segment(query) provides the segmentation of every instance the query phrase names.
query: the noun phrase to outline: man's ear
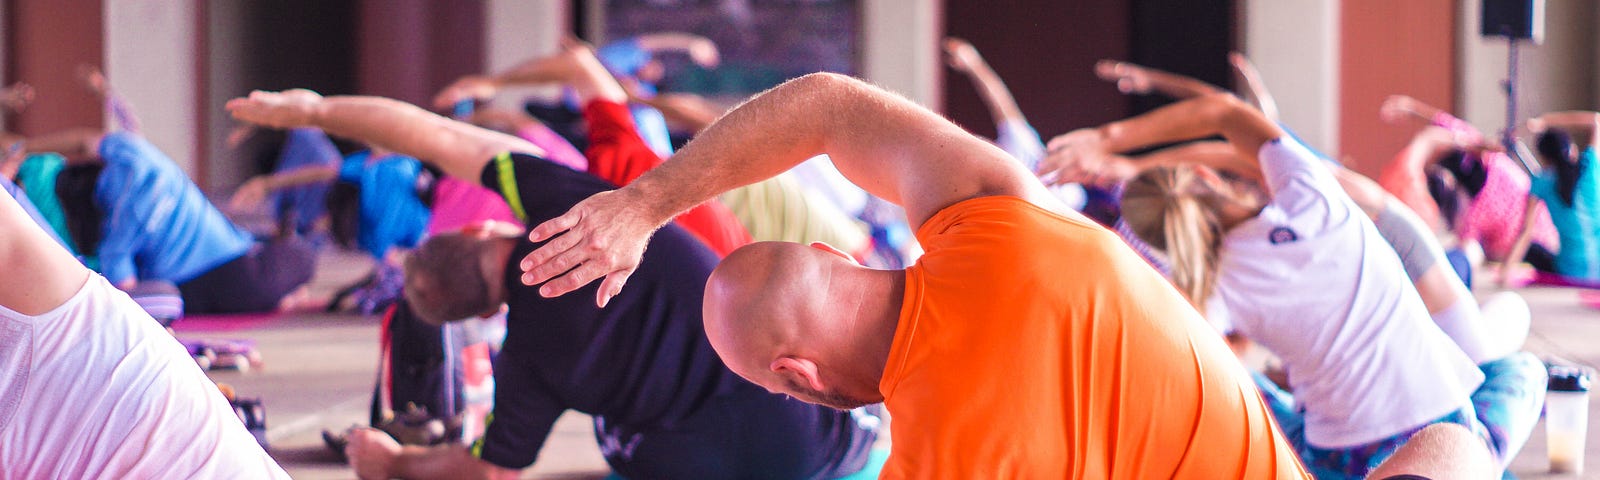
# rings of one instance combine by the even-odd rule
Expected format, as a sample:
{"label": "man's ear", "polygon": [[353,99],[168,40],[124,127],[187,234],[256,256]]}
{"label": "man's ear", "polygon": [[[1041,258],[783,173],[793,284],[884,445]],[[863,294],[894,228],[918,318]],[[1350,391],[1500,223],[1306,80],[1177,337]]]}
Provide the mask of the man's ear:
{"label": "man's ear", "polygon": [[795,384],[804,385],[818,392],[826,391],[818,373],[815,363],[806,359],[790,356],[785,356],[774,360],[769,367],[771,371],[783,378],[793,380]]}
{"label": "man's ear", "polygon": [[854,264],[859,264],[856,259],[847,253],[831,245],[824,242],[819,241],[808,244],[811,247],[841,257]]}

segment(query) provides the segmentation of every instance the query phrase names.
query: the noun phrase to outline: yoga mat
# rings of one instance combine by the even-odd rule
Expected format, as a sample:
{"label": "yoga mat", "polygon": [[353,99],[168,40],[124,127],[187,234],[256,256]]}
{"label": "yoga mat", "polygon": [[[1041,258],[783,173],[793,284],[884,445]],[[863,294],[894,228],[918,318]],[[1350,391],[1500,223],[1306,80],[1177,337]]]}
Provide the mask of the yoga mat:
{"label": "yoga mat", "polygon": [[270,324],[280,316],[276,313],[254,313],[250,314],[224,314],[202,315],[188,315],[171,325],[174,331],[180,333],[207,333],[232,332],[245,330],[258,329]]}

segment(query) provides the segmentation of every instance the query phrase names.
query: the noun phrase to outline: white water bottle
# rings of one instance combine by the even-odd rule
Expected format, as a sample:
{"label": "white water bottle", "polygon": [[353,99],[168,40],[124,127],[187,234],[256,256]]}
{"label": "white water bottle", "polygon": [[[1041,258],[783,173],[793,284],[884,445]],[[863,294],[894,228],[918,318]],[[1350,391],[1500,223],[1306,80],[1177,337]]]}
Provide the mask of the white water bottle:
{"label": "white water bottle", "polygon": [[1590,373],[1584,367],[1554,366],[1549,369],[1550,374],[1545,406],[1545,427],[1547,435],[1547,449],[1552,473],[1582,474],[1583,470],[1590,381]]}

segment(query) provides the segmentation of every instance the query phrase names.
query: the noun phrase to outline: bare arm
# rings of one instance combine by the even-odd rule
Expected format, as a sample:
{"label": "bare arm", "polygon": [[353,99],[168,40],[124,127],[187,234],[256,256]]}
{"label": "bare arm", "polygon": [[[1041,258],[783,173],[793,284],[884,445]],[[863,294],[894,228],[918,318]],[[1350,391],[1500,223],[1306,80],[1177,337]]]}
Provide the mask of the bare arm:
{"label": "bare arm", "polygon": [[640,48],[653,52],[672,50],[685,51],[695,63],[707,68],[716,66],[720,61],[720,55],[715,43],[706,37],[682,32],[666,32],[641,35],[635,38]]}
{"label": "bare arm", "polygon": [[0,89],[0,110],[20,113],[35,99],[35,91],[31,85],[20,81]]}
{"label": "bare arm", "polygon": [[955,70],[966,74],[974,84],[995,122],[1012,121],[1026,121],[1013,96],[1000,77],[992,69],[975,48],[968,42],[962,39],[952,37],[946,39],[943,46],[946,54],[946,62]]}
{"label": "bare arm", "polygon": [[1202,163],[1215,168],[1231,171],[1256,182],[1264,182],[1256,156],[1264,143],[1284,136],[1283,131],[1260,112],[1229,94],[1218,93],[1183,101],[1143,115],[1093,128],[1068,133],[1051,140],[1049,147],[1050,153],[1040,165],[1040,174],[1055,174],[1057,182],[1069,182],[1084,178],[1095,178],[1108,169],[1126,169],[1118,163],[1129,161],[1119,154],[1151,146],[1197,139],[1219,134],[1224,136],[1234,151],[1232,156],[1215,152],[1193,157],[1180,154],[1155,158],[1159,161]]}
{"label": "bare arm", "polygon": [[230,208],[237,210],[252,208],[265,200],[266,196],[278,190],[313,184],[330,182],[338,178],[339,170],[334,166],[307,166],[297,169],[253,177],[239,187],[230,200]]}
{"label": "bare arm", "polygon": [[1130,63],[1111,60],[1102,60],[1095,65],[1096,74],[1103,80],[1115,82],[1120,92],[1128,94],[1145,94],[1153,91],[1177,99],[1187,99],[1225,92],[1220,87],[1189,77]]}
{"label": "bare arm", "polygon": [[1498,281],[1499,286],[1505,287],[1510,279],[1510,275],[1516,264],[1521,263],[1531,245],[1538,211],[1543,208],[1542,200],[1535,196],[1529,194],[1527,201],[1520,231],[1511,249],[1503,260]]}
{"label": "bare arm", "polygon": [[1407,95],[1392,95],[1386,98],[1380,109],[1380,117],[1390,123],[1398,123],[1408,118],[1426,122],[1431,122],[1444,111]]}
{"label": "bare arm", "polygon": [[625,80],[621,83],[627,93],[628,101],[649,106],[661,112],[669,124],[676,125],[697,134],[725,113],[726,109],[712,103],[699,95],[682,93],[663,93],[655,95],[642,95],[638,90],[636,81]]}
{"label": "bare arm", "polygon": [[904,207],[911,224],[921,224],[940,209],[965,199],[993,195],[1015,195],[1056,211],[1069,212],[1002,151],[914,103],[850,77],[823,73],[795,79],[757,96],[725,115],[665,164],[649,172],[625,188],[592,196],[561,216],[539,225],[529,234],[533,241],[553,240],[523,259],[524,283],[534,285],[555,278],[541,288],[542,295],[555,296],[569,292],[604,276],[596,303],[604,305],[636,267],[650,233],[677,214],[730,189],[772,177],[816,155],[827,153],[844,176],[873,194]]}
{"label": "bare arm", "polygon": [[100,141],[105,135],[104,130],[83,127],[68,129],[28,139],[25,144],[27,153],[36,153],[53,152],[61,154],[70,163],[78,164],[97,162]]}
{"label": "bare arm", "polygon": [[332,135],[354,139],[428,162],[438,167],[446,174],[473,184],[479,184],[483,166],[494,156],[507,151],[544,154],[538,147],[517,137],[481,128],[437,115],[407,103],[380,97],[352,96],[323,97],[307,90],[291,90],[279,93],[256,91],[248,97],[232,99],[227,105],[228,111],[238,120],[276,128],[317,127]]}
{"label": "bare arm", "polygon": [[369,428],[356,428],[349,432],[349,444],[346,448],[346,455],[358,478],[386,480],[392,478],[415,480],[448,479],[469,479],[506,480],[518,478],[520,471],[500,467],[472,456],[466,448],[458,445],[420,446],[401,446],[384,432]]}
{"label": "bare arm", "polygon": [[1582,111],[1560,111],[1545,114],[1528,121],[1527,125],[1528,129],[1536,133],[1541,132],[1549,128],[1561,128],[1575,135],[1587,135],[1590,145],[1600,149],[1600,135],[1596,135],[1600,130],[1600,112]]}
{"label": "bare arm", "polygon": [[460,100],[472,98],[489,98],[501,88],[510,85],[558,84],[570,87],[579,98],[580,104],[592,99],[602,99],[619,102],[627,101],[628,96],[621,86],[600,63],[589,46],[577,43],[571,43],[555,54],[530,60],[498,74],[487,76],[470,76],[459,79],[436,95],[433,102],[436,108],[449,108]]}
{"label": "bare arm", "polygon": [[1228,57],[1243,86],[1243,90],[1252,101],[1253,105],[1259,110],[1270,120],[1277,122],[1280,118],[1274,97],[1267,88],[1258,71],[1253,64],[1241,52],[1231,52]]}
{"label": "bare arm", "polygon": [[1438,423],[1426,427],[1414,434],[1390,457],[1373,470],[1367,478],[1384,479],[1407,474],[1422,478],[1451,479],[1494,478],[1488,472],[1498,472],[1497,466],[1479,438],[1461,425],[1446,423]]}
{"label": "bare arm", "polygon": [[26,315],[38,315],[52,310],[76,294],[89,276],[89,271],[58,244],[33,221],[10,194],[0,188],[0,277],[11,279],[27,279],[27,281],[10,281],[6,288],[0,288],[0,305]]}

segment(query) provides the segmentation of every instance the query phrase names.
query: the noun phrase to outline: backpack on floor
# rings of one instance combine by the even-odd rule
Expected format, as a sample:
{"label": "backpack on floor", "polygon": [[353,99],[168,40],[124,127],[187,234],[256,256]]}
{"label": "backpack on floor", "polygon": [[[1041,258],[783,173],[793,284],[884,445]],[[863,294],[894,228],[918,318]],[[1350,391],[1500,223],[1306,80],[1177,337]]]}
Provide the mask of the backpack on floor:
{"label": "backpack on floor", "polygon": [[431,326],[416,317],[402,298],[385,312],[380,333],[380,364],[371,411],[371,425],[390,434],[403,444],[432,445],[450,442],[467,443],[481,435],[492,398],[492,380],[489,342],[484,339],[482,324],[475,320],[454,322],[442,327]]}

